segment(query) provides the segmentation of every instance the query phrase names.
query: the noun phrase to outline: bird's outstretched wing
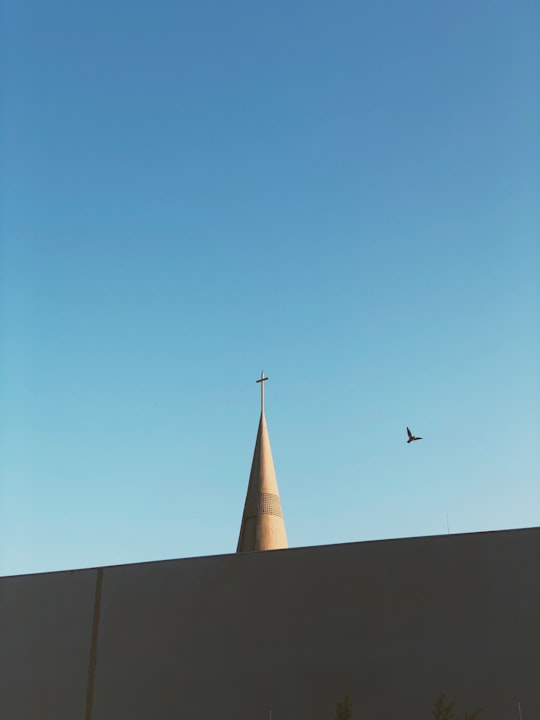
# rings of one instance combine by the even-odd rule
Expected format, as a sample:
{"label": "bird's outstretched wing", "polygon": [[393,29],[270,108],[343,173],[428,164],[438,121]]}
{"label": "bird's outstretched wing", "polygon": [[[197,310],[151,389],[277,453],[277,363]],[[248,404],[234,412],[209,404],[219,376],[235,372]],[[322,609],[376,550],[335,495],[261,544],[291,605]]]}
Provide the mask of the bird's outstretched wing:
{"label": "bird's outstretched wing", "polygon": [[411,438],[413,437],[411,432],[409,428],[407,426],[406,430],[407,430],[408,437]]}

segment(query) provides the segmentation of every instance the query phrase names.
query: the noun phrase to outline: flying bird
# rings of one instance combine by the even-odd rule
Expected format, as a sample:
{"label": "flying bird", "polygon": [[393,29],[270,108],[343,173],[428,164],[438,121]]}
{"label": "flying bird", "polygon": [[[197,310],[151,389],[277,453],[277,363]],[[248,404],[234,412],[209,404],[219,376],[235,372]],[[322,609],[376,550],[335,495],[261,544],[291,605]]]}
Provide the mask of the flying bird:
{"label": "flying bird", "polygon": [[422,437],[418,437],[413,435],[408,427],[406,428],[407,430],[408,438],[407,443],[411,443],[410,442],[423,439]]}

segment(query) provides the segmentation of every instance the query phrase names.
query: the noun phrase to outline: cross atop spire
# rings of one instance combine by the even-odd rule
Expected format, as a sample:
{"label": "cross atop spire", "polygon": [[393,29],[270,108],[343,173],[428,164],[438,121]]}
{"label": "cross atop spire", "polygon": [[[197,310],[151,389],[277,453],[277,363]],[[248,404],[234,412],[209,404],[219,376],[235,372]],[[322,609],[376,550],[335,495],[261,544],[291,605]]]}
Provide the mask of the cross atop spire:
{"label": "cross atop spire", "polygon": [[268,378],[270,377],[264,376],[264,370],[262,370],[260,379],[257,380],[256,383],[261,383],[261,413],[264,413],[264,382],[270,379]]}
{"label": "cross atop spire", "polygon": [[264,410],[264,382],[269,379],[262,370],[260,378],[256,382],[261,384],[261,413],[253,457],[237,549],[238,552],[269,550],[287,548],[288,544],[283,517]]}

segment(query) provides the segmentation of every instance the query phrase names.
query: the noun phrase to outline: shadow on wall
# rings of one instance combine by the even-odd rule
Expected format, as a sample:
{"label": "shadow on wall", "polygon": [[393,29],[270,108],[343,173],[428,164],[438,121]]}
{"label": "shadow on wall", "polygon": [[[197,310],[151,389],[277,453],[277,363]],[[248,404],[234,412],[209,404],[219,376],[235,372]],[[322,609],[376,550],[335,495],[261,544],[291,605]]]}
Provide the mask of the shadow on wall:
{"label": "shadow on wall", "polygon": [[[446,700],[444,693],[441,693],[435,703],[432,713],[434,720],[461,720],[456,716],[454,712],[455,700]],[[335,715],[335,720],[352,720],[352,700],[347,694],[342,701],[337,703]],[[464,715],[462,720],[476,720],[484,709],[478,708],[473,711]]]}

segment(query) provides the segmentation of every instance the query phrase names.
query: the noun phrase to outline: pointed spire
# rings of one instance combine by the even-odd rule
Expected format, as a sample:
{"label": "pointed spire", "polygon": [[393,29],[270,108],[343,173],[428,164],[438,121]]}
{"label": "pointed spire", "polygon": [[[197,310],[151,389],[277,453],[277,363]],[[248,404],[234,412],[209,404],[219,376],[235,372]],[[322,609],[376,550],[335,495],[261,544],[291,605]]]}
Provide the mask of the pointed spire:
{"label": "pointed spire", "polygon": [[270,378],[264,376],[264,371],[256,382],[261,384],[261,412],[241,527],[237,548],[237,552],[268,550],[288,547],[287,539],[272,456],[267,426],[264,411],[264,382]]}

